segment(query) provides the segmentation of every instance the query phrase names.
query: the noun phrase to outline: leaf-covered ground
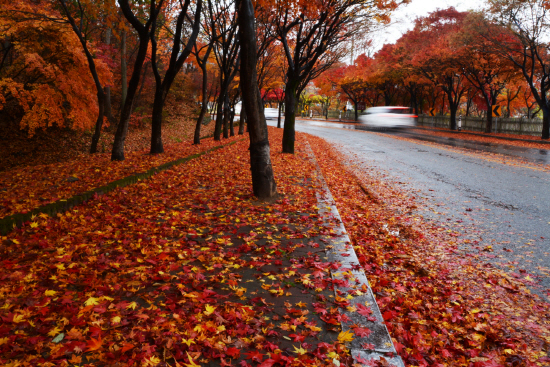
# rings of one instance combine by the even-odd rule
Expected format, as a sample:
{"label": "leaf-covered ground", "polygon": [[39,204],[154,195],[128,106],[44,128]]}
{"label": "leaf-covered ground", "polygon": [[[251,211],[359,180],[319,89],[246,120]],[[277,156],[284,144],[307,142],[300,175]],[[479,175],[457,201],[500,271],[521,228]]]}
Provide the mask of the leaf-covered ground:
{"label": "leaf-covered ground", "polygon": [[420,366],[549,366],[550,318],[548,304],[529,292],[523,283],[486,263],[477,256],[466,256],[459,249],[455,232],[424,223],[421,217],[413,215],[417,204],[412,196],[388,186],[371,174],[354,171],[352,162],[345,162],[323,139],[308,137],[311,143],[363,267],[366,271],[397,349],[407,365]]}
{"label": "leaf-covered ground", "polygon": [[[152,178],[97,197],[53,219],[43,214],[0,240],[0,366],[151,366],[206,365],[313,366],[352,365],[345,345],[355,337],[368,335],[369,330],[358,325],[351,333],[342,333],[338,325],[345,320],[337,308],[369,314],[368,307],[350,310],[348,301],[354,294],[334,296],[330,272],[340,268],[324,258],[325,238],[331,235],[317,216],[315,169],[305,154],[305,135],[297,134],[297,155],[280,154],[281,130],[270,129],[274,169],[280,196],[271,203],[256,202],[251,194],[247,139],[157,174]],[[550,342],[548,305],[529,293],[521,282],[473,257],[466,257],[458,251],[455,233],[426,224],[410,211],[417,205],[411,197],[392,188],[372,176],[355,172],[335,150],[322,139],[306,136],[332,192],[361,263],[368,276],[399,354],[409,366],[548,366],[548,346]],[[72,183],[98,185],[94,175],[82,175]],[[81,161],[82,172],[98,169],[95,161]],[[136,171],[131,166],[115,171],[120,173]],[[178,154],[188,154],[182,143]]]}
{"label": "leaf-covered ground", "polygon": [[[160,173],[145,181],[99,196],[53,219],[44,215],[2,238],[0,250],[0,364],[7,366],[119,366],[206,365],[317,366],[352,365],[345,344],[353,339],[353,334],[341,332],[339,308],[349,305],[348,297],[333,295],[330,271],[339,268],[324,258],[324,239],[331,235],[317,215],[315,170],[304,151],[304,142],[298,142],[296,155],[271,154],[280,195],[271,203],[257,202],[251,194],[248,141],[241,141]],[[280,142],[282,131],[272,130],[272,146]],[[356,332],[365,336],[370,331],[358,326]],[[367,315],[370,309],[366,305],[360,311]]]}
{"label": "leaf-covered ground", "polygon": [[[122,162],[111,162],[109,152],[91,155],[81,152],[75,153],[74,147],[64,145],[56,150],[51,146],[45,151],[37,152],[37,161],[32,165],[21,166],[0,172],[0,218],[17,213],[25,213],[37,207],[74,196],[78,194],[134,174],[144,172],[151,168],[186,156],[205,151],[215,146],[224,144],[210,139],[204,139],[200,145],[196,146],[188,139],[182,142],[182,138],[190,134],[189,128],[190,124],[186,124],[187,130],[179,128],[180,125],[169,125],[164,133],[165,139],[165,154],[159,155],[148,155],[148,148],[150,131],[145,129],[133,129],[129,135],[126,146],[126,160]],[[35,164],[42,160],[47,162],[52,155],[61,161],[45,164]],[[32,145],[36,141],[20,141],[22,145],[27,147]],[[202,130],[202,134],[208,134],[213,126],[212,122],[209,127]],[[78,136],[73,136],[70,141],[74,143]],[[106,133],[104,139],[110,139]],[[239,138],[235,136],[232,140]],[[41,138],[45,139],[44,134]]]}

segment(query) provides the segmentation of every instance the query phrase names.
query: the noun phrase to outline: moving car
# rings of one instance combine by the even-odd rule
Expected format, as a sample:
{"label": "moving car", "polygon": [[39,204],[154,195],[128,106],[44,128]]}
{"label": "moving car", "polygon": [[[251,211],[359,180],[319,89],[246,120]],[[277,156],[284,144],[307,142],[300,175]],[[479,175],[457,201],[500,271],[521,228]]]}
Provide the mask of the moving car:
{"label": "moving car", "polygon": [[402,127],[410,127],[415,126],[415,119],[417,116],[410,113],[410,108],[398,106],[380,106],[367,109],[364,113],[359,116],[360,123],[371,127],[387,128]]}
{"label": "moving car", "polygon": [[264,108],[264,112],[266,120],[267,119],[277,119],[278,117],[278,109],[276,108]]}

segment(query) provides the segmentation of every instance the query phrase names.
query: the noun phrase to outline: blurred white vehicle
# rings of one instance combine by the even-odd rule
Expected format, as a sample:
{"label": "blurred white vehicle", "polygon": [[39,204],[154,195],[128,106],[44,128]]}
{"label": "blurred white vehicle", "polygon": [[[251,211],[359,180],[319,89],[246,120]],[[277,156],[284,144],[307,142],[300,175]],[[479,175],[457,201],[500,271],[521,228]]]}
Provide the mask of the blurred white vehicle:
{"label": "blurred white vehicle", "polygon": [[266,120],[267,119],[277,119],[278,117],[278,109],[276,108],[264,108],[264,112]]}
{"label": "blurred white vehicle", "polygon": [[410,113],[410,108],[406,107],[392,106],[382,106],[378,107],[373,107],[368,109],[358,117],[361,124],[364,124],[370,127],[390,128],[397,127],[410,127],[415,126],[415,119],[417,116]]}

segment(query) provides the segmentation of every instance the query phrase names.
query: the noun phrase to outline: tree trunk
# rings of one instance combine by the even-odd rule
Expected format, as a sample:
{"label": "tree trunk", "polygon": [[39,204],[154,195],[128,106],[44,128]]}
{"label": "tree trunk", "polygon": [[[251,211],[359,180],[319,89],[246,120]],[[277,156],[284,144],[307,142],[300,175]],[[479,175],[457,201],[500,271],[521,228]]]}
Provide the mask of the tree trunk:
{"label": "tree trunk", "polygon": [[236,8],[238,9],[239,35],[241,46],[241,77],[243,100],[243,105],[247,112],[250,141],[250,156],[253,190],[254,195],[260,198],[270,198],[275,196],[277,192],[270,157],[270,150],[267,127],[257,79],[257,58],[255,24],[254,10],[251,0],[236,0]]}
{"label": "tree trunk", "polygon": [[295,116],[297,99],[296,94],[296,89],[299,81],[296,81],[289,76],[287,82],[285,89],[285,118],[283,136],[282,145],[282,149],[283,153],[287,153],[294,154],[295,130]]}
{"label": "tree trunk", "polygon": [[230,110],[229,119],[229,132],[231,137],[235,136],[234,125],[235,114],[235,110],[233,106]]}
{"label": "tree trunk", "polygon": [[152,128],[151,139],[150,154],[159,154],[164,153],[163,145],[162,140],[162,115],[165,99],[166,92],[165,94],[161,87],[157,87],[156,89],[153,106],[152,117]]}
{"label": "tree trunk", "polygon": [[111,94],[111,90],[110,86],[105,86],[104,89],[105,98],[104,105],[104,114],[111,123],[114,123],[116,120],[112,113]]}
{"label": "tree trunk", "polygon": [[229,120],[230,116],[229,105],[229,95],[227,92],[225,95],[223,106],[223,136],[225,139],[229,138],[229,126],[230,122]]}
{"label": "tree trunk", "polygon": [[550,136],[550,110],[548,106],[546,105],[547,106],[542,106],[543,115],[543,119],[541,139],[549,140]]}
{"label": "tree trunk", "polygon": [[111,156],[111,160],[121,161],[125,159],[124,154],[124,145],[128,130],[129,120],[131,113],[134,99],[139,83],[140,75],[143,64],[147,55],[147,51],[149,42],[149,30],[147,27],[143,27],[139,33],[139,46],[131,78],[128,87],[126,99],[122,109],[121,114],[115,135]]}
{"label": "tree trunk", "polygon": [[202,97],[201,110],[198,118],[196,123],[194,135],[194,144],[196,145],[200,144],[200,140],[201,126],[207,111],[208,96],[207,95],[207,85],[208,79],[207,75],[206,60],[202,66],[201,64],[202,76]]}
{"label": "tree trunk", "polygon": [[92,141],[90,149],[91,154],[97,153],[97,148],[100,137],[102,127],[104,118],[104,113],[105,97],[103,92],[98,91],[97,95],[98,99],[98,106],[99,108],[98,117],[96,121],[94,134],[92,137]]}
{"label": "tree trunk", "polygon": [[244,134],[246,119],[246,111],[244,107],[244,105],[243,104],[241,110],[239,126],[238,135],[242,135]]}
{"label": "tree trunk", "polygon": [[454,103],[453,98],[451,93],[448,93],[448,98],[450,113],[450,130],[457,130],[456,115],[458,107],[458,103]]}
{"label": "tree trunk", "polygon": [[486,124],[485,133],[491,133],[492,131],[492,106],[489,102],[488,105],[486,120],[487,122]]}
{"label": "tree trunk", "polygon": [[127,78],[127,72],[126,49],[126,39],[127,35],[125,30],[124,32],[123,30],[121,40],[121,111],[125,103],[127,96],[128,87]]}
{"label": "tree trunk", "polygon": [[224,90],[220,90],[220,94],[218,98],[216,109],[216,116],[214,134],[214,140],[216,141],[220,141],[221,139],[222,128],[223,120],[223,100],[224,96],[223,94]]}
{"label": "tree trunk", "polygon": [[278,109],[278,117],[277,128],[281,128],[281,121],[282,107],[282,103],[279,102]]}
{"label": "tree trunk", "polygon": [[358,114],[357,101],[353,101],[354,103],[354,113],[355,121],[358,121]]}

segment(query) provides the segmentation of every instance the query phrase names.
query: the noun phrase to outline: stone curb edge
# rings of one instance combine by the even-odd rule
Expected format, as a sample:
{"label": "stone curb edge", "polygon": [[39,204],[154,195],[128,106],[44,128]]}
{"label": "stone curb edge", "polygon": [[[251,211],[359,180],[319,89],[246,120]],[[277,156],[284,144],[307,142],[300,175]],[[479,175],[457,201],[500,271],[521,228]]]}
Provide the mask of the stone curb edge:
{"label": "stone curb edge", "polygon": [[[322,188],[322,192],[317,192],[318,210],[325,226],[329,227],[337,234],[329,239],[329,247],[326,252],[328,260],[332,262],[339,262],[343,269],[338,271],[332,271],[332,280],[347,280],[352,286],[335,286],[335,296],[340,291],[347,293],[350,289],[367,290],[364,294],[353,297],[350,301],[350,307],[359,304],[367,305],[372,311],[371,319],[376,318],[375,322],[367,320],[366,316],[340,308],[340,314],[347,316],[348,321],[343,322],[341,326],[343,331],[350,331],[350,325],[357,324],[368,328],[373,332],[367,337],[356,337],[351,343],[351,354],[356,363],[366,366],[363,362],[378,360],[385,358],[392,366],[405,367],[404,363],[396,351],[386,326],[365,273],[362,269],[358,270],[352,270],[352,265],[358,265],[359,261],[348,236],[329,188],[323,176],[311,147],[306,143],[306,150],[311,161],[315,165]],[[366,349],[361,346],[365,343],[374,345],[374,349]],[[335,226],[334,221],[338,222]]]}

